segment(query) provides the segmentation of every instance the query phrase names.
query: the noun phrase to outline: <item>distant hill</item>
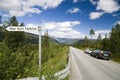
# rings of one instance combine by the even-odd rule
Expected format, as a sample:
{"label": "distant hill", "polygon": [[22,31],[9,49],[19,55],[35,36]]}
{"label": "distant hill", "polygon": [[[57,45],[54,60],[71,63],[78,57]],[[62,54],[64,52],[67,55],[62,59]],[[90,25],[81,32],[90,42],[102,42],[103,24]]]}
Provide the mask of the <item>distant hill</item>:
{"label": "distant hill", "polygon": [[[56,40],[60,43],[62,44],[71,45],[77,43],[77,44],[85,42],[84,41],[84,39],[79,39],[67,38],[53,38]],[[95,39],[89,39],[90,42],[95,42],[97,40]]]}
{"label": "distant hill", "polygon": [[78,42],[80,40],[78,39],[66,38],[55,38],[58,42],[62,44],[71,45]]}
{"label": "distant hill", "polygon": [[29,33],[25,33],[26,41],[24,42],[28,43],[32,43],[37,44],[39,43],[39,39],[38,35],[33,34]]}
{"label": "distant hill", "polygon": [[[84,39],[80,39],[77,43],[80,44],[78,43],[83,43],[84,41]],[[95,39],[87,39],[91,42],[95,42],[97,40]]]}
{"label": "distant hill", "polygon": [[[39,36],[34,34],[28,33],[25,32],[25,40],[26,38],[25,42],[27,43],[38,44],[39,42]],[[0,41],[3,41],[5,37],[5,31],[0,31]],[[51,38],[51,36],[49,41],[54,44],[60,44],[58,41],[53,38]],[[45,36],[42,36],[42,40],[43,38]]]}
{"label": "distant hill", "polygon": [[[54,44],[60,44],[71,45],[75,43],[80,43],[84,42],[84,39],[80,39],[66,38],[58,38],[50,37],[50,42]],[[38,44],[39,42],[39,36],[34,34],[29,33],[25,33],[26,41],[24,42],[29,43]],[[1,31],[1,28],[0,31],[0,41],[4,40],[5,36],[5,31]],[[95,42],[97,40],[93,39],[90,39],[91,42]],[[42,40],[43,38],[45,36],[42,36]]]}
{"label": "distant hill", "polygon": [[[32,43],[37,44],[39,43],[39,36],[34,34],[29,33],[25,33],[26,39],[27,44],[28,43]],[[56,44],[60,44],[58,41],[51,37],[50,36],[49,40],[51,43]],[[44,37],[45,36],[40,37],[43,39]]]}

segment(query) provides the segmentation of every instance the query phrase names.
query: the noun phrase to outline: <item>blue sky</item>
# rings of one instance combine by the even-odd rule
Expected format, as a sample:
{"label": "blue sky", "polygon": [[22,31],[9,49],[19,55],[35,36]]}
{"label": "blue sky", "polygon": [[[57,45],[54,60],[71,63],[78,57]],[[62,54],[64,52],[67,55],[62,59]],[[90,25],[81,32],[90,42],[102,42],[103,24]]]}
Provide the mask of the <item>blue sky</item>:
{"label": "blue sky", "polygon": [[[84,38],[85,34],[86,35],[90,38],[89,32],[90,28],[93,28],[95,30],[95,34],[94,38],[98,38],[97,37],[100,33],[104,38],[104,34],[109,33],[112,27],[117,23],[119,23],[120,25],[120,0],[10,0],[12,1],[6,0],[0,0],[0,15],[2,15],[3,19],[6,19],[13,15],[16,16],[20,23],[21,22],[25,22],[23,23],[27,26],[36,26],[41,25],[43,29],[43,33],[44,35],[44,31],[48,29],[49,33],[49,34],[51,37],[68,38]],[[30,32],[37,34],[37,32],[33,31],[35,32]]]}

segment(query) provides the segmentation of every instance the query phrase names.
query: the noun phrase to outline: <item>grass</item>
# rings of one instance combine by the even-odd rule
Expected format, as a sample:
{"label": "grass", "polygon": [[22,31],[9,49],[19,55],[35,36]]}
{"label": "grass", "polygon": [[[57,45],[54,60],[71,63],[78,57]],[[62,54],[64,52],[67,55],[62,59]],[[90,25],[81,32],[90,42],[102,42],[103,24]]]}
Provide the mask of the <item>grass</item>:
{"label": "grass", "polygon": [[69,74],[64,80],[69,80],[70,76]]}
{"label": "grass", "polygon": [[[64,46],[66,47],[61,47],[61,48],[57,50],[58,49],[55,50],[51,50],[56,52],[54,52],[54,53],[58,54],[54,57],[50,59],[42,65],[42,75],[46,76],[46,80],[57,80],[54,76],[55,73],[65,68],[66,64],[67,64],[68,54],[68,47]],[[55,48],[54,47],[54,49],[55,49]]]}
{"label": "grass", "polygon": [[114,61],[118,63],[120,63],[120,55],[116,53],[112,54],[112,61]]}

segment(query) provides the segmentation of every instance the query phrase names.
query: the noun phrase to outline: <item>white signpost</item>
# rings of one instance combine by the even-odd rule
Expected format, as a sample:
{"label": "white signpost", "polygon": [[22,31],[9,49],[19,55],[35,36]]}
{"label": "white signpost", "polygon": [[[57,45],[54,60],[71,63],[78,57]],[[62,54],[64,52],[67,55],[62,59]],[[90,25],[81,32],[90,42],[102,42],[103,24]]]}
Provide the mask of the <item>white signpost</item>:
{"label": "white signpost", "polygon": [[11,31],[38,31],[38,27],[25,26],[10,26],[6,28],[6,30]]}
{"label": "white signpost", "polygon": [[28,26],[10,26],[5,29],[8,31],[39,31],[39,58],[38,56],[39,60],[39,67],[41,73],[41,37],[42,27],[40,26],[36,27]]}

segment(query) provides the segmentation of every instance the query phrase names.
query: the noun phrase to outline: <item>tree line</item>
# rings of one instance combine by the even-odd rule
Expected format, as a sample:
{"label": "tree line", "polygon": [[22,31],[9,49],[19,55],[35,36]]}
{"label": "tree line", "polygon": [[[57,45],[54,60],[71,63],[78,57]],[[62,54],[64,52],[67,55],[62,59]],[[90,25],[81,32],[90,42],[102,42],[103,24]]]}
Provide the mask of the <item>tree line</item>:
{"label": "tree line", "polygon": [[88,39],[87,35],[86,37],[85,35],[84,41],[80,43],[74,44],[75,47],[81,48],[85,48],[98,49],[107,50],[112,52],[113,58],[117,58],[120,62],[120,59],[118,59],[120,56],[120,24],[117,24],[113,27],[112,27],[111,31],[108,36],[107,32],[105,35],[105,38],[102,39],[101,34],[99,34],[97,39],[96,40],[94,39],[93,38],[95,34],[94,29],[92,29],[90,30],[90,34],[92,39]]}

